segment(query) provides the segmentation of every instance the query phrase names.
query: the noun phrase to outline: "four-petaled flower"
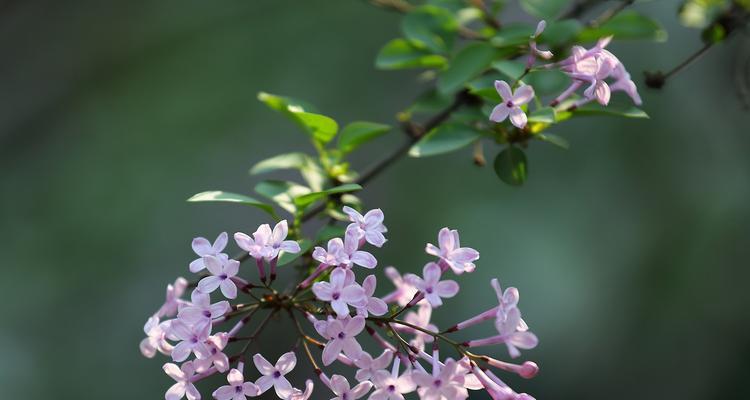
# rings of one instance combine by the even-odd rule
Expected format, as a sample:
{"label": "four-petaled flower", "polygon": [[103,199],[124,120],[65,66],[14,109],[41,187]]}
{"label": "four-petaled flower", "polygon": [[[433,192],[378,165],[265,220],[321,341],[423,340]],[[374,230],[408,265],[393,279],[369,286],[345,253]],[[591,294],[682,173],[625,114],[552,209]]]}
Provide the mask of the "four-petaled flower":
{"label": "four-petaled flower", "polygon": [[432,375],[420,370],[416,370],[412,372],[411,376],[414,382],[419,386],[418,390],[421,400],[464,399],[468,398],[468,392],[464,385],[464,375],[457,370],[458,365],[456,361],[449,358],[440,369],[436,362],[433,366],[433,373]]}
{"label": "four-petaled flower", "polygon": [[365,323],[365,318],[361,316],[356,316],[343,319],[329,320],[325,327],[324,337],[329,340],[326,344],[322,353],[322,360],[324,365],[330,365],[339,355],[342,351],[349,357],[353,359],[357,359],[362,350],[360,345],[355,337],[364,329]]}
{"label": "four-petaled flower", "polygon": [[268,241],[265,252],[265,259],[268,261],[278,257],[280,250],[289,253],[297,253],[301,250],[299,244],[293,240],[286,240],[288,233],[288,226],[286,220],[282,220],[275,225]]}
{"label": "four-petaled flower", "polygon": [[205,256],[204,261],[208,270],[212,275],[201,279],[198,284],[198,290],[203,293],[210,293],[219,288],[224,296],[230,299],[236,298],[237,294],[237,287],[232,278],[238,274],[240,262],[233,260],[228,260],[224,262],[219,258],[211,256]]}
{"label": "four-petaled flower", "polygon": [[157,350],[163,354],[170,355],[172,351],[173,347],[165,338],[171,324],[171,321],[160,322],[159,317],[153,316],[149,318],[144,326],[144,332],[146,333],[147,337],[142,340],[140,344],[141,353],[147,358],[151,358],[155,356]]}
{"label": "four-petaled flower", "polygon": [[349,314],[348,304],[353,306],[367,302],[364,289],[360,285],[356,283],[354,273],[350,270],[342,268],[335,268],[330,276],[330,282],[318,282],[313,285],[312,289],[314,293],[319,300],[328,302],[339,317],[343,317]]}
{"label": "four-petaled flower", "polygon": [[369,353],[363,351],[358,358],[354,361],[355,365],[359,368],[354,376],[358,381],[362,381],[371,379],[377,371],[385,369],[390,364],[393,357],[393,353],[391,350],[385,349],[381,355],[373,359]]}
{"label": "four-petaled flower", "polygon": [[258,386],[251,382],[245,382],[242,372],[237,369],[232,369],[227,376],[228,385],[222,386],[213,392],[213,397],[219,400],[246,400],[247,396],[252,397],[259,395],[260,391]]}
{"label": "four-petaled flower", "polygon": [[209,349],[206,343],[210,333],[211,325],[205,323],[193,325],[188,325],[179,320],[174,320],[170,326],[170,333],[174,335],[180,342],[174,347],[171,354],[174,361],[179,362],[186,360],[191,353],[195,353],[196,357],[200,359],[207,357],[210,353]]}
{"label": "four-petaled flower", "polygon": [[502,97],[502,102],[493,109],[489,119],[495,122],[501,122],[509,117],[512,124],[519,128],[524,128],[527,123],[527,117],[521,106],[531,101],[534,97],[534,91],[532,87],[528,85],[522,85],[512,92],[510,87],[505,81],[495,80],[495,87],[498,93]]}
{"label": "four-petaled flower", "polygon": [[205,256],[213,256],[218,257],[224,260],[228,259],[228,255],[222,252],[226,246],[228,241],[228,236],[226,232],[221,232],[212,245],[205,237],[198,237],[193,239],[192,244],[192,249],[199,257],[191,262],[189,265],[189,270],[194,273],[196,273],[206,268],[203,258]]}
{"label": "four-petaled flower", "polygon": [[294,352],[287,352],[280,357],[274,366],[269,362],[260,354],[254,354],[253,359],[254,363],[259,372],[263,375],[255,383],[259,389],[259,394],[264,393],[273,386],[278,397],[284,399],[291,395],[293,391],[290,383],[284,375],[292,371],[296,364],[296,356]]}
{"label": "four-petaled flower", "polygon": [[397,370],[391,372],[384,370],[379,370],[372,376],[372,381],[376,390],[371,393],[369,400],[404,400],[403,394],[409,393],[415,390],[416,386],[410,372],[405,373],[399,377]]}
{"label": "four-petaled flower", "polygon": [[174,284],[167,284],[165,301],[158,311],[157,314],[158,317],[170,317],[176,315],[180,306],[184,305],[184,301],[181,298],[187,288],[188,284],[187,279],[180,277],[175,280]]}
{"label": "four-petaled flower", "polygon": [[337,395],[334,399],[341,400],[355,400],[361,398],[369,392],[372,387],[372,383],[368,381],[361,382],[351,388],[347,379],[340,375],[332,375],[330,384],[331,390]]}
{"label": "four-petaled flower", "polygon": [[[404,322],[435,332],[439,331],[435,325],[430,323],[432,308],[429,303],[420,303],[417,312],[408,312],[404,318]],[[400,326],[399,329],[414,335],[414,337],[410,342],[410,344],[420,350],[424,350],[425,343],[430,343],[434,341],[434,337],[419,330],[404,326]]]}
{"label": "four-petaled flower", "polygon": [[473,261],[479,259],[479,252],[472,248],[464,247],[460,247],[459,235],[457,230],[451,230],[448,228],[443,228],[439,231],[438,240],[439,248],[431,244],[427,243],[426,250],[427,253],[438,257],[444,262],[457,274],[461,274],[464,272],[472,272],[475,268]]}
{"label": "four-petaled flower", "polygon": [[192,362],[184,362],[180,368],[176,364],[170,363],[163,364],[163,371],[177,382],[169,388],[165,395],[165,400],[178,400],[186,396],[188,400],[197,400],[201,399],[200,393],[191,381],[191,379],[195,373],[195,371]]}
{"label": "four-petaled flower", "polygon": [[452,280],[440,280],[442,274],[441,269],[436,263],[430,262],[423,269],[423,279],[414,274],[408,274],[404,277],[421,292],[433,308],[440,306],[442,302],[441,298],[450,298],[454,296],[458,293],[459,289],[458,283]]}
{"label": "four-petaled flower", "polygon": [[190,325],[194,325],[200,323],[210,323],[215,319],[221,317],[231,309],[229,302],[225,300],[212,304],[210,302],[210,295],[194,289],[191,295],[192,304],[182,307],[178,313],[178,318]]}
{"label": "four-petaled flower", "polygon": [[343,212],[347,214],[352,222],[347,228],[347,230],[352,229],[356,232],[358,238],[363,238],[369,243],[377,247],[382,247],[387,240],[383,235],[387,230],[383,223],[384,219],[383,212],[379,209],[374,209],[367,212],[364,216],[352,208],[344,205]]}
{"label": "four-petaled flower", "polygon": [[496,327],[500,335],[497,339],[505,343],[511,357],[516,359],[520,354],[519,348],[524,349],[533,349],[538,343],[538,339],[532,332],[528,331],[525,322],[522,321],[520,312],[518,308],[514,307],[507,311],[504,321],[496,321]]}
{"label": "four-petaled flower", "polygon": [[223,353],[223,349],[226,347],[229,338],[227,334],[222,332],[211,336],[206,341],[208,355],[203,359],[197,359],[194,361],[194,365],[197,372],[203,372],[214,366],[218,372],[226,372],[229,368],[229,360],[226,354]]}
{"label": "four-petaled flower", "polygon": [[411,301],[418,292],[418,290],[411,284],[404,279],[395,267],[390,266],[385,268],[384,273],[392,282],[396,288],[395,291],[382,298],[387,303],[394,302],[403,307]]}
{"label": "four-petaled flower", "polygon": [[378,316],[385,314],[388,310],[387,304],[381,299],[374,296],[377,281],[375,275],[369,275],[363,280],[362,287],[364,291],[364,297],[360,304],[354,305],[357,309],[357,313],[366,317],[370,314]]}

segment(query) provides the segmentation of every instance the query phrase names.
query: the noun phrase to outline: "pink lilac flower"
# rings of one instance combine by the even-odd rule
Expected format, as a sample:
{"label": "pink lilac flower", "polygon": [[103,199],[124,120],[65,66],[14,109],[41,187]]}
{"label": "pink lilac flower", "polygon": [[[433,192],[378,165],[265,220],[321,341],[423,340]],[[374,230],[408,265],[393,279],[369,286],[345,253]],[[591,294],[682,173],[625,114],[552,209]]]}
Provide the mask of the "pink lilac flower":
{"label": "pink lilac flower", "polygon": [[149,318],[144,326],[144,332],[146,333],[147,337],[142,340],[140,344],[141,353],[148,358],[153,358],[157,351],[166,355],[170,355],[172,351],[173,347],[166,339],[166,335],[170,325],[171,321],[160,322],[158,317],[154,316]]}
{"label": "pink lilac flower", "polygon": [[364,293],[363,302],[354,306],[357,307],[358,314],[362,315],[366,317],[370,314],[378,316],[383,315],[388,311],[388,305],[381,299],[374,296],[377,281],[375,275],[369,275],[363,281],[362,286]]}
{"label": "pink lilac flower", "polygon": [[339,238],[333,238],[328,241],[326,250],[319,246],[314,249],[312,254],[312,258],[323,264],[329,266],[337,266],[342,263],[343,245],[343,241]]}
{"label": "pink lilac flower", "polygon": [[308,379],[305,382],[305,390],[303,391],[299,389],[295,388],[292,389],[292,392],[288,398],[288,400],[308,400],[311,396],[313,391],[314,385],[312,380]]}
{"label": "pink lilac flower", "polygon": [[340,375],[333,375],[330,380],[330,385],[331,389],[337,396],[333,399],[342,400],[355,400],[361,398],[369,392],[372,387],[372,383],[368,381],[360,382],[352,389],[347,379]]}
{"label": "pink lilac flower", "polygon": [[377,261],[373,255],[368,252],[359,250],[359,241],[356,229],[347,229],[345,233],[344,244],[341,256],[341,267],[351,268],[354,264],[370,269],[375,268],[377,264]]}
{"label": "pink lilac flower", "polygon": [[354,377],[359,381],[370,380],[376,372],[384,369],[390,364],[393,357],[393,352],[386,349],[381,355],[373,359],[369,353],[362,351],[359,357],[354,362],[358,369]]}
{"label": "pink lilac flower", "polygon": [[535,61],[537,56],[543,59],[547,60],[553,58],[553,54],[550,50],[543,51],[538,49],[537,45],[536,40],[543,32],[546,26],[546,21],[542,20],[537,24],[535,32],[531,37],[529,44],[531,51],[531,53],[527,62],[527,68],[531,68]]}
{"label": "pink lilac flower", "polygon": [[421,292],[433,308],[440,306],[442,302],[441,298],[450,298],[454,296],[458,293],[459,289],[458,283],[452,280],[440,280],[442,274],[441,269],[436,263],[430,262],[423,269],[423,278],[413,274],[407,274],[405,278]]}
{"label": "pink lilac flower", "polygon": [[343,319],[329,320],[325,327],[324,336],[328,341],[325,346],[322,353],[322,360],[324,365],[330,365],[338,356],[342,352],[351,358],[356,360],[362,351],[361,347],[355,337],[363,331],[365,324],[365,319],[361,316],[347,317]]}
{"label": "pink lilac flower", "polygon": [[463,385],[463,375],[457,371],[458,363],[449,358],[441,369],[436,362],[433,365],[433,373],[429,374],[423,371],[417,370],[413,371],[411,375],[413,380],[419,387],[417,390],[422,400],[461,399],[466,399],[468,396],[468,391]]}
{"label": "pink lilac flower", "polygon": [[411,284],[402,278],[402,277],[396,268],[389,266],[384,269],[385,274],[392,282],[396,288],[395,291],[384,297],[383,300],[387,303],[396,303],[403,307],[411,301],[418,292],[418,290]]}
{"label": "pink lilac flower", "polygon": [[183,321],[177,320],[170,325],[170,331],[180,342],[174,348],[171,354],[174,361],[179,362],[186,360],[191,353],[195,353],[197,358],[202,359],[208,356],[210,352],[205,342],[208,338],[210,333],[211,325],[207,324],[187,325]]}
{"label": "pink lilac flower", "polygon": [[165,301],[158,311],[157,314],[158,317],[171,317],[176,315],[180,306],[184,305],[184,301],[181,298],[186,290],[188,285],[186,278],[178,277],[173,284],[168,284],[166,291]]}
{"label": "pink lilac flower", "polygon": [[635,84],[632,80],[630,75],[627,71],[622,63],[619,63],[613,71],[611,76],[617,81],[610,85],[611,91],[623,91],[629,96],[636,105],[641,105],[642,101]]}
{"label": "pink lilac flower", "polygon": [[219,333],[209,337],[206,341],[207,349],[207,356],[203,359],[197,359],[193,362],[195,367],[196,371],[200,373],[206,371],[213,366],[215,367],[217,371],[222,373],[227,371],[229,368],[229,360],[227,356],[223,351],[227,344],[228,343],[229,335],[225,333]]}
{"label": "pink lilac flower", "polygon": [[250,256],[257,260],[262,260],[265,256],[268,243],[272,235],[272,230],[268,224],[263,224],[254,232],[252,237],[242,232],[238,232],[234,234],[234,238],[238,246],[242,249],[248,252]]}
{"label": "pink lilac flower", "polygon": [[205,256],[204,261],[208,270],[212,275],[201,279],[198,284],[198,290],[203,293],[210,293],[219,288],[226,298],[233,299],[237,297],[237,285],[230,279],[237,275],[240,263],[235,260],[230,260],[223,262],[219,258],[211,256]]}
{"label": "pink lilac flower", "polygon": [[610,63],[608,63],[601,59],[596,59],[597,67],[596,72],[588,77],[591,83],[589,87],[584,91],[584,95],[589,99],[596,99],[601,104],[606,106],[609,102],[611,94],[610,88],[605,79],[609,77],[612,71],[612,67]]}
{"label": "pink lilac flower", "polygon": [[514,307],[507,312],[506,319],[500,323],[498,327],[499,335],[493,336],[488,338],[472,340],[465,344],[469,347],[474,347],[505,343],[511,357],[515,358],[521,355],[519,349],[533,349],[538,343],[538,339],[534,334],[528,331],[522,331],[518,329],[521,318],[520,311]]}
{"label": "pink lilac flower", "polygon": [[231,309],[230,303],[226,300],[211,304],[210,299],[210,295],[194,290],[191,295],[192,304],[182,307],[178,314],[178,318],[190,325],[194,325],[200,323],[211,323],[213,320],[221,317]]}
{"label": "pink lilac flower", "polygon": [[269,261],[278,257],[280,250],[289,253],[297,253],[301,250],[299,245],[296,241],[290,240],[286,240],[288,233],[288,226],[286,220],[282,220],[275,225],[265,250],[265,259]]}
{"label": "pink lilac flower", "polygon": [[222,252],[227,245],[228,237],[227,232],[221,232],[212,245],[206,238],[200,237],[194,238],[192,242],[192,249],[199,257],[191,262],[189,266],[189,270],[194,273],[198,272],[206,268],[202,258],[208,255],[218,257],[225,260],[228,259],[228,255]]}
{"label": "pink lilac flower", "polygon": [[180,367],[172,363],[167,363],[162,366],[165,373],[177,382],[169,388],[165,395],[165,400],[178,400],[186,396],[188,400],[197,400],[201,399],[200,393],[191,381],[191,379],[195,373],[195,371],[192,362],[186,362]]}
{"label": "pink lilac flower", "polygon": [[[498,306],[495,313],[495,323],[496,329],[500,332],[510,310],[517,307],[520,295],[517,288],[513,287],[509,287],[503,292],[501,288],[498,280],[493,278],[491,281],[492,286],[495,291],[498,301]],[[522,318],[519,318],[518,331],[524,331],[528,330],[528,326]]]}
{"label": "pink lilac flower", "polygon": [[269,362],[260,354],[255,354],[253,360],[256,367],[263,376],[258,379],[255,383],[260,389],[258,394],[262,394],[273,386],[278,397],[284,399],[291,395],[293,391],[290,383],[284,375],[292,371],[296,364],[296,356],[294,352],[287,352],[279,358],[274,366]]}
{"label": "pink lilac flower", "polygon": [[410,393],[416,389],[416,385],[413,380],[410,372],[406,372],[399,377],[399,359],[397,356],[394,360],[393,367],[391,371],[382,370],[376,371],[371,379],[376,390],[373,391],[369,398],[371,400],[404,400],[403,394]]}
{"label": "pink lilac flower", "polygon": [[522,85],[512,92],[510,86],[505,81],[495,80],[495,87],[498,93],[502,97],[502,102],[494,108],[490,116],[490,120],[498,123],[503,121],[509,117],[512,124],[521,129],[525,127],[527,123],[527,116],[520,106],[524,105],[534,98],[534,91],[532,87],[528,85]]}
{"label": "pink lilac flower", "polygon": [[349,314],[349,305],[354,306],[363,302],[367,302],[364,289],[359,285],[355,281],[354,273],[350,270],[339,268],[335,268],[330,276],[330,282],[318,282],[313,285],[312,289],[314,293],[319,300],[328,302],[339,317],[343,317]]}
{"label": "pink lilac flower", "polygon": [[251,382],[245,382],[242,372],[237,369],[232,369],[227,376],[228,385],[222,386],[213,392],[213,397],[219,400],[246,400],[247,397],[254,397],[260,394],[260,390],[258,386]]}
{"label": "pink lilac flower", "polygon": [[446,264],[457,274],[461,274],[464,272],[472,272],[475,268],[473,261],[479,260],[479,252],[472,248],[464,247],[460,247],[459,235],[457,230],[451,230],[448,228],[443,228],[439,231],[438,240],[439,248],[433,245],[428,243],[425,249],[427,253],[438,257]]}
{"label": "pink lilac flower", "polygon": [[[406,314],[403,320],[408,323],[434,332],[438,332],[438,328],[433,324],[430,323],[432,308],[428,303],[421,303],[416,312],[413,311]],[[423,350],[425,343],[430,343],[434,341],[434,337],[423,332],[406,326],[402,326],[398,329],[413,334],[414,338],[410,342],[410,344],[419,350]]]}
{"label": "pink lilac flower", "polygon": [[367,212],[364,216],[352,208],[344,205],[343,210],[349,217],[352,224],[349,225],[347,230],[352,229],[356,232],[359,239],[363,238],[369,243],[377,247],[382,247],[386,240],[383,234],[388,231],[383,223],[384,217],[383,212],[379,209],[374,209]]}

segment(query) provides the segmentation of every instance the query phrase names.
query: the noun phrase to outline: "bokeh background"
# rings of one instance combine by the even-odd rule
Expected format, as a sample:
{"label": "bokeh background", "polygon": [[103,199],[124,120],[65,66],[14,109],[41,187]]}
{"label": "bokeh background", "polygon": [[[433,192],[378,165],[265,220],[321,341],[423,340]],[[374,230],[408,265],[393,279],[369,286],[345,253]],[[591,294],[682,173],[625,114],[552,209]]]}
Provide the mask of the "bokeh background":
{"label": "bokeh background", "polygon": [[[254,99],[259,90],[305,98],[342,122],[363,119],[388,123],[423,89],[414,72],[384,72],[373,69],[374,55],[386,41],[398,35],[399,16],[354,0],[154,1],[76,1],[5,1],[0,4],[0,247],[2,256],[0,340],[0,399],[157,399],[172,382],[159,368],[164,359],[144,360],[137,351],[145,319],[163,299],[164,286],[188,270],[191,237],[252,229],[266,219],[260,211],[240,206],[187,204],[184,199],[201,190],[220,189],[249,193],[257,180],[246,173],[253,162],[284,151],[309,149],[306,138],[289,123]],[[426,159],[404,159],[361,192],[367,204],[385,210],[390,242],[377,254],[381,262],[416,272],[429,259],[421,250],[442,225],[460,229],[463,242],[483,252],[476,274],[462,277],[463,295],[439,311],[435,322],[444,327],[495,301],[487,280],[494,276],[521,289],[521,308],[542,344],[524,355],[541,365],[541,373],[532,381],[508,380],[540,399],[747,399],[750,351],[750,256],[750,119],[737,96],[735,64],[748,54],[745,39],[738,36],[674,79],[660,93],[641,88],[650,120],[598,118],[575,121],[555,130],[574,144],[568,152],[539,142],[530,147],[530,180],[518,190],[500,183],[490,168],[475,168],[468,151]],[[677,1],[658,1],[636,5],[664,23],[671,37],[667,43],[617,42],[612,47],[636,77],[645,69],[669,68],[701,45],[697,32],[680,27],[675,16]],[[364,168],[404,140],[396,131],[354,157],[356,166]],[[278,323],[263,346],[271,359],[284,351],[291,327]],[[515,11],[504,18],[530,19]]]}

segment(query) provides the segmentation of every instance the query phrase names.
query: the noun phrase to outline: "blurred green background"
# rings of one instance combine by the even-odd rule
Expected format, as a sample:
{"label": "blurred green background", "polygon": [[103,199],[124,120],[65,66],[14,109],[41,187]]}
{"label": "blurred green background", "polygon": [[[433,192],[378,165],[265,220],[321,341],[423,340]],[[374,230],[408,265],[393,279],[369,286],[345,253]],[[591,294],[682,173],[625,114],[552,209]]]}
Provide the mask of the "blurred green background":
{"label": "blurred green background", "polygon": [[[76,1],[7,1],[0,3],[0,183],[0,247],[2,254],[0,345],[0,399],[161,398],[172,381],[159,369],[165,358],[144,359],[138,351],[144,321],[163,299],[164,286],[186,270],[193,236],[251,230],[266,219],[260,211],[240,206],[187,204],[184,199],[201,190],[220,189],[249,193],[256,180],[246,174],[253,162],[284,151],[309,149],[305,136],[254,98],[259,90],[302,97],[342,122],[362,119],[389,123],[423,88],[413,72],[381,72],[372,67],[376,51],[398,33],[399,16],[354,0],[156,1]],[[738,37],[715,49],[657,93],[641,88],[650,120],[581,119],[554,130],[574,143],[569,152],[538,142],[529,149],[530,180],[518,190],[502,184],[490,169],[473,167],[469,151],[429,159],[404,159],[361,192],[367,205],[385,210],[390,242],[376,254],[382,264],[416,272],[429,258],[421,251],[443,225],[461,230],[462,241],[483,253],[476,274],[461,277],[462,295],[437,312],[436,323],[443,328],[496,301],[487,281],[493,276],[521,290],[524,315],[542,342],[523,356],[539,363],[542,372],[530,382],[508,378],[516,387],[541,399],[750,399],[750,308],[748,260],[750,256],[750,143],[748,114],[736,96],[735,62],[748,52]],[[656,1],[636,6],[664,23],[671,36],[667,43],[616,42],[611,47],[637,78],[644,69],[668,68],[700,46],[698,32],[679,27],[676,20],[677,1]],[[359,169],[382,157],[404,140],[396,131],[355,157]],[[286,341],[269,338],[263,347],[272,359],[282,352]],[[275,333],[291,338],[288,325],[274,324]],[[515,10],[504,19],[530,19]],[[380,291],[391,287],[381,277]],[[507,359],[504,348],[492,353]]]}

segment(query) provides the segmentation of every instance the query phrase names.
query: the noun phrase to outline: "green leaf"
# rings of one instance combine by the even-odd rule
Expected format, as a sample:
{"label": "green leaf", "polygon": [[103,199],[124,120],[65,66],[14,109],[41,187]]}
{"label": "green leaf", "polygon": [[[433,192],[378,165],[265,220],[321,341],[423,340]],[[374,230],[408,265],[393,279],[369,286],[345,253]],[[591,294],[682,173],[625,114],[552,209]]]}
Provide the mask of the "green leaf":
{"label": "green leaf", "polygon": [[299,258],[311,248],[313,244],[311,240],[307,239],[303,239],[297,241],[300,247],[300,251],[296,253],[289,253],[282,251],[279,253],[279,257],[277,262],[277,266],[282,266],[290,263]]}
{"label": "green leaf", "polygon": [[600,38],[612,35],[618,40],[629,39],[663,41],[667,40],[667,33],[657,21],[638,12],[633,10],[627,10],[621,12],[611,19],[599,27],[584,29],[578,36],[578,42],[587,42],[594,41]]}
{"label": "green leaf", "polygon": [[578,108],[571,112],[577,115],[585,116],[592,115],[590,116],[604,115],[641,119],[648,119],[649,117],[646,112],[634,106],[619,106],[610,104],[609,106],[602,106],[598,104],[589,104]]}
{"label": "green leaf", "polygon": [[481,132],[469,126],[458,123],[449,123],[438,126],[429,132],[410,148],[409,155],[413,157],[422,157],[436,155],[454,151],[464,147],[473,142],[481,136]]}
{"label": "green leaf", "polygon": [[520,3],[523,9],[528,13],[538,18],[551,20],[556,18],[564,9],[568,7],[570,0],[520,0]]}
{"label": "green leaf", "polygon": [[338,140],[338,149],[344,153],[351,152],[363,144],[376,138],[386,133],[392,128],[388,125],[370,122],[359,121],[351,123],[345,127],[342,130]]}
{"label": "green leaf", "polygon": [[494,86],[494,80],[507,80],[507,78],[497,73],[492,73],[481,76],[471,81],[467,85],[471,94],[481,97],[493,103],[499,103],[501,99]]}
{"label": "green leaf", "polygon": [[569,142],[564,138],[554,134],[550,133],[541,133],[534,136],[540,140],[554,145],[564,149],[568,150],[570,146]]}
{"label": "green leaf", "polygon": [[511,84],[522,76],[525,70],[525,64],[521,62],[508,60],[500,60],[492,63],[492,68],[493,68],[504,75],[511,80],[508,84]]}
{"label": "green leaf", "polygon": [[335,136],[338,130],[338,125],[335,120],[327,116],[306,111],[307,109],[304,103],[292,99],[263,92],[258,93],[258,99],[274,110],[278,111],[296,123],[309,135],[317,142],[321,144],[326,144]]}
{"label": "green leaf", "polygon": [[536,28],[528,24],[513,23],[506,25],[494,36],[490,40],[491,44],[497,47],[516,47],[528,44],[530,36],[534,34],[535,29]]}
{"label": "green leaf", "polygon": [[336,225],[324,225],[318,232],[315,239],[316,243],[324,243],[333,238],[338,237],[343,238],[346,230],[346,226]]}
{"label": "green leaf", "polygon": [[531,122],[550,124],[554,123],[556,121],[555,116],[555,112],[554,108],[550,107],[545,107],[536,110],[528,115],[528,121]]}
{"label": "green leaf", "polygon": [[523,151],[516,147],[511,146],[499,152],[494,161],[494,169],[499,178],[504,182],[513,186],[521,186],[525,181],[527,177],[527,160]]}
{"label": "green leaf", "polygon": [[416,8],[406,14],[402,20],[402,31],[411,44],[418,48],[428,50],[435,53],[445,53],[449,51],[455,40],[458,28],[458,23],[451,12],[441,7],[427,5]]}
{"label": "green leaf", "polygon": [[574,40],[583,28],[583,25],[578,20],[572,19],[566,19],[568,20],[556,21],[549,21],[544,31],[537,40],[538,43],[546,44],[551,47],[558,47],[567,45]]}
{"label": "green leaf", "polygon": [[451,61],[447,69],[439,73],[437,86],[440,93],[450,93],[462,88],[465,83],[479,74],[490,65],[495,56],[496,51],[494,47],[489,44],[482,42],[477,42],[469,45],[462,49]]}
{"label": "green leaf", "polygon": [[351,192],[360,190],[363,188],[360,185],[352,183],[348,183],[328,189],[322,191],[309,193],[295,198],[295,203],[298,207],[302,208],[320,199],[324,198],[333,194]]}
{"label": "green leaf", "polygon": [[411,68],[441,68],[446,65],[447,59],[440,55],[432,54],[424,50],[419,49],[408,42],[407,40],[399,38],[390,41],[381,49],[376,58],[376,67],[385,70],[391,70]]}
{"label": "green leaf", "polygon": [[249,173],[253,175],[261,174],[283,169],[298,169],[309,186],[314,190],[320,190],[325,180],[325,172],[312,157],[304,153],[294,152],[296,153],[281,154],[259,162],[250,169]]}
{"label": "green leaf", "polygon": [[559,70],[542,70],[538,71],[532,71],[524,78],[524,82],[529,85],[533,86],[536,95],[538,96],[555,94],[556,95],[560,93],[570,85],[570,78]]}
{"label": "green leaf", "polygon": [[280,207],[292,214],[296,214],[297,208],[294,200],[298,197],[305,195],[311,192],[311,189],[302,185],[293,182],[273,180],[266,180],[258,183],[255,187],[255,191],[277,203]]}
{"label": "green leaf", "polygon": [[187,200],[189,202],[222,202],[237,203],[256,207],[268,213],[276,219],[277,217],[271,205],[259,201],[249,196],[223,191],[206,191],[194,195]]}

